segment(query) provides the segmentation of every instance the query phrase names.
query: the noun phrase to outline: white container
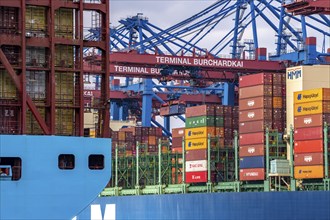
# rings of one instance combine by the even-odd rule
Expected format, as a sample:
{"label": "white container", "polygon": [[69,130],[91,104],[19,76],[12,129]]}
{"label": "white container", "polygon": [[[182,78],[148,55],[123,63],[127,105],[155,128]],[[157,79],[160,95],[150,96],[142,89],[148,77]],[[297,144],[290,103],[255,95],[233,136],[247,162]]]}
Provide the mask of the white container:
{"label": "white container", "polygon": [[[330,65],[315,65],[313,66],[299,66],[295,67],[287,68],[286,73],[286,108],[287,116],[286,114],[287,124],[287,129],[288,135],[290,130],[290,126],[294,126],[294,92],[305,90],[321,88],[330,88]],[[290,146],[288,145],[287,150],[287,154],[289,160],[290,157]]]}
{"label": "white container", "polygon": [[197,160],[195,161],[186,161],[186,168],[185,166],[186,172],[206,171],[207,171],[207,160]]}

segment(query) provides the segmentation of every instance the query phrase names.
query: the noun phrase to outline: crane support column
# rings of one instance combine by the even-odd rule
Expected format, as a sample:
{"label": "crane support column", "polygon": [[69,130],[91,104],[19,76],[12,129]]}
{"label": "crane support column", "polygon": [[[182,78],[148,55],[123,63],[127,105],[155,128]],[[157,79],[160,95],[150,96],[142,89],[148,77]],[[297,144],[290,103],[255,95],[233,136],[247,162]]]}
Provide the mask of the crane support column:
{"label": "crane support column", "polygon": [[168,131],[170,131],[170,117],[169,116],[165,116],[164,119],[164,128]]}
{"label": "crane support column", "polygon": [[142,126],[146,127],[150,127],[151,126],[151,122],[152,108],[151,109],[152,103],[152,98],[154,94],[152,90],[153,86],[152,81],[151,79],[144,79],[144,88],[142,102]]}
{"label": "crane support column", "polygon": [[305,59],[304,63],[307,64],[314,64],[318,63],[316,61],[317,54],[316,47],[316,37],[309,37],[307,38],[306,39],[305,45],[306,47]]}
{"label": "crane support column", "polygon": [[111,102],[111,112],[110,110],[111,114],[111,119],[114,120],[119,120],[119,107],[117,102]]}
{"label": "crane support column", "polygon": [[224,88],[224,92],[222,100],[222,104],[225,105],[227,105],[234,106],[235,102],[235,85],[232,83],[224,83],[223,88]]}

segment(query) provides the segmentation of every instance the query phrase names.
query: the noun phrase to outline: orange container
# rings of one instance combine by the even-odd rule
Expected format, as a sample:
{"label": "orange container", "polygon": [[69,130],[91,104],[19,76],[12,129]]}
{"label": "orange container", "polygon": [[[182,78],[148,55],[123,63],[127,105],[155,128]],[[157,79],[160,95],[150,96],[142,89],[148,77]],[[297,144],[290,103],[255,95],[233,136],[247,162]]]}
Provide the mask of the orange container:
{"label": "orange container", "polygon": [[151,145],[156,145],[157,144],[157,140],[156,136],[149,136],[148,139],[148,144]]}
{"label": "orange container", "polygon": [[314,179],[323,178],[324,176],[324,166],[320,165],[316,166],[295,166],[294,169],[294,175],[295,179]]}
{"label": "orange container", "polygon": [[125,141],[125,131],[119,131],[118,134],[118,140],[121,141]]}
{"label": "orange container", "polygon": [[282,108],[283,106],[283,101],[282,97],[273,97],[273,108]]}

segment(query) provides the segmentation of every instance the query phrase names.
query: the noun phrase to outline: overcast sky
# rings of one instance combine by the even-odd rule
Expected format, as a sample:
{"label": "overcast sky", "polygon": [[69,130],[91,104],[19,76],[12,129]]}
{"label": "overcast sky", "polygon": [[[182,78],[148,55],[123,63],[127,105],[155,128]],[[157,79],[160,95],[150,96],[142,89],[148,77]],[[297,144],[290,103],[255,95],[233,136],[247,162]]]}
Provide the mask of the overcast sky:
{"label": "overcast sky", "polygon": [[[110,0],[110,17],[112,26],[117,26],[120,19],[130,16],[134,16],[138,13],[143,13],[143,15],[149,19],[149,22],[163,29],[165,29],[185,19],[190,17],[216,2],[216,0]],[[276,47],[275,42],[276,38],[276,34],[274,30],[270,28],[268,24],[264,21],[258,21],[257,28],[258,26],[259,47],[266,47],[269,52],[274,52]],[[222,38],[222,34],[227,33],[233,26],[233,20],[234,16],[232,16],[229,21],[223,22],[220,29],[214,30],[210,33],[206,41],[198,45],[204,48],[209,48],[214,45]],[[252,39],[251,24],[245,32],[243,39]],[[270,20],[274,21],[274,25],[278,27],[278,21],[271,16],[275,15],[266,15]],[[318,38],[318,49],[320,52],[323,39]],[[301,28],[298,24],[298,26],[294,26],[294,28]],[[311,35],[310,30],[307,35]],[[327,43],[327,47],[329,47],[329,43]],[[292,23],[292,18],[290,22]]]}
{"label": "overcast sky", "polygon": [[203,9],[213,4],[217,0],[148,0],[132,0],[134,1],[126,0],[110,0],[110,16],[111,22],[114,26],[118,25],[118,20],[129,16],[133,16],[139,13],[143,13],[144,16],[148,17],[150,22],[160,27],[165,28],[173,25],[199,12]]}

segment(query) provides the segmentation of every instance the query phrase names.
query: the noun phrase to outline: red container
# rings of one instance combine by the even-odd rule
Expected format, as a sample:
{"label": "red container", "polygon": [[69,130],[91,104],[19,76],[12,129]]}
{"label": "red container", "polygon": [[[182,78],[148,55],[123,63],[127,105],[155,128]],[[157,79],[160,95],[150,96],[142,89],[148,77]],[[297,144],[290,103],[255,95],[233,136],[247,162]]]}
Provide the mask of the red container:
{"label": "red container", "polygon": [[279,132],[283,132],[285,127],[286,127],[286,123],[282,120],[280,121],[273,121],[272,127],[273,129],[277,129]]}
{"label": "red container", "polygon": [[295,141],[294,146],[294,152],[295,154],[304,153],[312,153],[323,152],[323,146],[324,148],[323,139],[318,139],[320,140],[316,140],[300,141]]}
{"label": "red container", "polygon": [[216,132],[215,135],[219,137],[224,137],[224,127],[217,127],[215,128]]}
{"label": "red container", "polygon": [[[20,116],[20,112],[21,110],[17,107],[11,106],[0,106],[0,122],[1,134],[19,134],[21,125]],[[1,103],[1,99],[0,101]]]}
{"label": "red container", "polygon": [[240,146],[248,145],[263,144],[265,143],[264,134],[264,132],[258,132],[258,133],[240,134],[239,138]]}
{"label": "red container", "polygon": [[232,117],[224,117],[224,127],[230,127],[230,129],[233,125],[233,123],[234,121]]}
{"label": "red container", "polygon": [[266,57],[267,55],[267,48],[260,48],[260,47],[256,49],[256,57],[262,56]]}
{"label": "red container", "polygon": [[148,136],[149,134],[149,127],[142,127],[142,136]]}
{"label": "red container", "polygon": [[273,78],[273,74],[271,73],[257,73],[259,74],[254,74],[242,76],[239,79],[239,86],[240,88],[252,86],[266,84],[272,84]]}
{"label": "red container", "polygon": [[297,128],[303,128],[312,127],[323,126],[324,122],[330,124],[330,114],[314,114],[312,115],[298,116],[294,117],[294,127]]}
{"label": "red container", "polygon": [[315,140],[322,139],[323,137],[323,128],[321,127],[313,127],[309,128],[301,128],[295,129],[294,136],[294,140],[297,141],[311,140]]}
{"label": "red container", "polygon": [[223,108],[224,112],[223,110],[224,114],[224,115],[231,116],[233,112],[233,107],[229,106],[224,106]]}
{"label": "red container", "polygon": [[150,127],[149,130],[149,135],[155,136],[156,135],[156,131],[155,127]]}
{"label": "red container", "polygon": [[272,129],[272,121],[270,120],[267,121],[261,120],[258,121],[244,122],[239,123],[239,132],[240,134],[253,133],[260,132],[264,132],[266,128]]}
{"label": "red container", "polygon": [[265,148],[263,144],[259,145],[255,145],[245,146],[240,146],[239,151],[239,157],[243,157],[256,156],[263,156],[265,151]]}
{"label": "red container", "polygon": [[203,160],[207,160],[207,150],[203,149],[199,149],[201,150],[192,150],[186,151],[186,161]]}
{"label": "red container", "polygon": [[243,99],[239,99],[239,109],[240,111],[247,110],[263,108],[267,108],[271,109],[273,105],[273,100],[271,96],[261,96],[259,97],[255,97]]}
{"label": "red container", "polygon": [[261,180],[264,180],[265,178],[265,172],[264,168],[254,168],[252,169],[240,169],[240,180],[243,181]]}
{"label": "red container", "polygon": [[[283,84],[283,75],[285,78],[285,74],[281,73],[273,73],[273,85],[279,85]],[[284,82],[285,84],[285,79]]]}
{"label": "red container", "polygon": [[158,137],[162,137],[163,133],[162,135],[162,129],[158,127],[156,127],[155,130],[155,135]]}
{"label": "red container", "polygon": [[201,171],[199,172],[186,172],[186,181],[184,182],[189,183],[194,183],[203,182],[207,182],[207,171]]}
{"label": "red container", "polygon": [[181,137],[181,138],[185,136],[185,129],[184,127],[182,128],[173,128],[172,131],[172,137],[174,138]]}
{"label": "red container", "polygon": [[272,120],[273,116],[273,111],[270,109],[266,109],[260,108],[262,109],[254,109],[250,110],[242,111],[239,112],[239,121],[241,122],[245,122],[263,120],[268,121]]}
{"label": "red container", "polygon": [[272,94],[273,89],[271,85],[257,85],[259,86],[254,86],[242,88],[239,88],[239,99],[251,98],[252,97],[268,96],[272,96],[273,92]]}
{"label": "red container", "polygon": [[171,152],[174,153],[182,153],[182,147],[172,147]]}
{"label": "red container", "polygon": [[176,138],[172,138],[172,147],[182,147],[182,137],[174,137]]}
{"label": "red container", "polygon": [[273,85],[273,96],[283,96],[285,94],[285,90],[283,85]]}
{"label": "red container", "polygon": [[284,110],[281,108],[282,109],[278,108],[273,108],[273,117],[274,121],[284,121]]}
{"label": "red container", "polygon": [[135,135],[138,136],[142,136],[142,127],[136,127],[135,130]]}
{"label": "red container", "polygon": [[213,105],[198,105],[200,106],[195,106],[186,108],[186,114],[185,114],[188,119],[188,117],[205,116],[214,116],[215,114],[215,106]]}
{"label": "red container", "polygon": [[323,157],[323,153],[307,153],[303,154],[295,154],[294,157],[294,166],[302,166],[319,165],[323,165],[324,163]]}
{"label": "red container", "polygon": [[111,84],[115,86],[119,86],[120,84],[120,79],[113,79]]}
{"label": "red container", "polygon": [[215,116],[223,116],[224,114],[224,106],[220,105],[217,105],[215,108]]}

